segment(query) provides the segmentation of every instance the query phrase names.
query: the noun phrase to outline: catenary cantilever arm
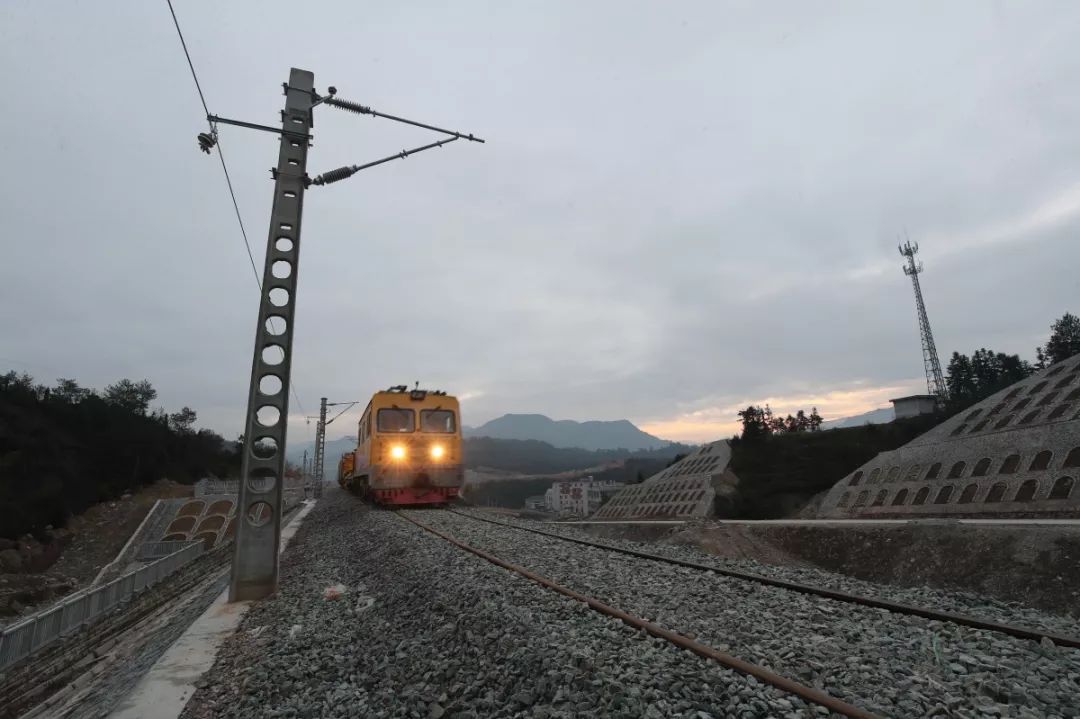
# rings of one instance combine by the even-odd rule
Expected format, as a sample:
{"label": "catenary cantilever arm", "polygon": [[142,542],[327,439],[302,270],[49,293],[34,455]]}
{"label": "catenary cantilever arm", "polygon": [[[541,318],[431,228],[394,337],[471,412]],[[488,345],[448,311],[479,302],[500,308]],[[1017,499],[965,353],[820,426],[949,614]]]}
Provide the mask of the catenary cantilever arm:
{"label": "catenary cantilever arm", "polygon": [[307,184],[312,185],[327,185],[350,177],[359,171],[365,169],[397,159],[403,159],[413,154],[444,145],[457,140],[457,136],[443,140],[409,150],[405,150],[387,157],[361,165],[346,166],[320,174]]}
{"label": "catenary cantilever arm", "polygon": [[359,114],[382,118],[431,130],[455,137],[481,143],[486,141],[472,135],[457,132],[379,112],[369,107],[335,97],[325,96],[317,100],[323,104]]}

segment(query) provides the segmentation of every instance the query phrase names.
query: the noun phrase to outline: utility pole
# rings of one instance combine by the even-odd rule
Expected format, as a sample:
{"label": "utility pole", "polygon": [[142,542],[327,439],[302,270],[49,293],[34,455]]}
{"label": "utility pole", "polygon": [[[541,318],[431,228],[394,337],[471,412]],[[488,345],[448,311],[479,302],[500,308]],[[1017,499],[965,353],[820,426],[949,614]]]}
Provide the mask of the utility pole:
{"label": "utility pole", "polygon": [[326,419],[327,413],[327,398],[322,396],[321,401],[319,419],[316,430],[314,462],[313,477],[314,498],[321,498],[324,475],[325,436],[327,423]]}
{"label": "utility pole", "polygon": [[[312,186],[324,186],[347,179],[357,172],[460,140],[483,143],[484,139],[376,111],[369,107],[336,97],[337,89],[331,86],[324,97],[315,93],[313,72],[293,68],[284,87],[285,107],[281,114],[281,128],[206,114],[211,130],[198,136],[199,149],[208,154],[217,141],[218,123],[279,134],[280,145],[278,165],[271,171],[275,186],[263,275],[246,416],[238,509],[239,521],[235,540],[229,601],[259,599],[273,593],[277,588],[286,438],[302,209],[305,190]],[[447,135],[446,138],[359,165],[346,165],[309,179],[306,170],[313,108],[322,104],[349,112],[385,119]],[[315,463],[316,497],[321,495],[325,433],[327,401],[322,399]]]}
{"label": "utility pole", "polygon": [[302,207],[307,182],[306,171],[314,80],[312,72],[292,68],[286,87],[278,163],[274,173],[274,189],[249,390],[239,496],[239,516],[230,586],[230,601],[262,598],[276,591],[277,585],[287,422]]}
{"label": "utility pole", "polygon": [[306,498],[310,487],[310,476],[308,462],[308,451],[304,449],[302,464],[302,475],[301,475],[304,487]]}
{"label": "utility pole", "polygon": [[921,336],[924,367],[927,383],[928,393],[936,396],[939,405],[943,405],[948,395],[922,294],[918,276],[923,270],[922,262],[915,263],[915,255],[919,249],[918,244],[908,241],[897,247],[901,255],[907,258],[907,264],[903,268],[905,274],[911,277],[916,300],[918,318]]}

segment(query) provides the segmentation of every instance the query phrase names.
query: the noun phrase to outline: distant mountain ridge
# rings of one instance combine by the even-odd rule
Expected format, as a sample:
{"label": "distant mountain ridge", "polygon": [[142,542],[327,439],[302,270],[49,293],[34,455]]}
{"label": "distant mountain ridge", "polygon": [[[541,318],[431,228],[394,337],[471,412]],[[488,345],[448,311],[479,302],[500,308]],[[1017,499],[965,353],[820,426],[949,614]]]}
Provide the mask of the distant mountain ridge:
{"label": "distant mountain ridge", "polygon": [[885,407],[872,410],[865,413],[849,417],[823,422],[822,429],[833,429],[862,426],[866,424],[883,424],[891,422],[895,419],[894,407]]}
{"label": "distant mountain ridge", "polygon": [[579,448],[589,450],[603,450],[624,449],[633,451],[659,449],[672,443],[642,431],[628,420],[578,422],[571,420],[553,420],[541,414],[506,414],[475,428],[463,427],[464,437],[488,437],[496,439],[535,440],[545,442],[557,448]]}
{"label": "distant mountain ridge", "polygon": [[[677,454],[691,451],[692,447],[677,443],[664,443],[660,448],[630,450],[625,448],[592,450],[576,447],[554,447],[549,443],[537,440],[498,439],[486,437],[466,437],[463,443],[464,463],[468,469],[482,469],[523,474],[554,474],[572,470],[582,470],[610,464],[619,464],[631,458],[639,460],[662,459],[666,462]],[[342,454],[356,449],[355,438],[344,436],[326,442],[324,476],[329,480],[336,478],[338,461]],[[309,464],[313,458],[314,442],[303,442],[287,449],[286,459],[299,469],[303,459],[303,453],[307,449]]]}
{"label": "distant mountain ridge", "polygon": [[[324,474],[328,477],[336,477],[338,469],[338,462],[343,454],[355,450],[357,445],[355,436],[344,436],[337,439],[326,439],[324,451]],[[286,460],[298,468],[302,465],[304,450],[308,452],[308,462],[313,461],[314,449],[314,441],[308,441],[287,446],[286,455]]]}

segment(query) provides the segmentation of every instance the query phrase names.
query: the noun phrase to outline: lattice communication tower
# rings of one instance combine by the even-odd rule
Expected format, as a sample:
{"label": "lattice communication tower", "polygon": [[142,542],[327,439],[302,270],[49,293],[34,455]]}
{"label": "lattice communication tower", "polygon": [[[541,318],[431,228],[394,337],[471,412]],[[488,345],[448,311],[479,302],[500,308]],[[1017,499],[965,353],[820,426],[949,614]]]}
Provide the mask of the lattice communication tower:
{"label": "lattice communication tower", "polygon": [[897,247],[901,255],[907,258],[907,263],[903,268],[905,274],[911,277],[915,294],[922,344],[922,350],[928,393],[936,396],[940,405],[948,398],[948,394],[925,306],[918,277],[923,270],[923,264],[914,260],[919,248],[918,244],[908,241]]}

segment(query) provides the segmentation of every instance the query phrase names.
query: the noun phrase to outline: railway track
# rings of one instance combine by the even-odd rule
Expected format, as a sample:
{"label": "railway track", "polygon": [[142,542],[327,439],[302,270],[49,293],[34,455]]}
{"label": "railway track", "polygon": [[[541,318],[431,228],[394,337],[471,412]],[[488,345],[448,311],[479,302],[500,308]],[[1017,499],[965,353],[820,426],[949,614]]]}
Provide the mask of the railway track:
{"label": "railway track", "polygon": [[[642,630],[655,637],[663,639],[682,649],[716,662],[725,667],[747,675],[811,703],[824,707],[837,714],[854,719],[875,719],[878,715],[787,677],[781,675],[763,666],[742,660],[697,641],[693,638],[665,628],[594,598],[575,591],[552,580],[446,534],[398,510],[397,514],[407,521],[457,547],[526,578],[558,593],[585,604],[591,609],[607,616],[615,618],[636,629]],[[455,512],[461,516],[470,516]]]}
{"label": "railway track", "polygon": [[997,622],[965,614],[949,612],[821,587],[763,576],[758,574],[704,564],[578,538],[474,515],[450,508],[449,512],[474,521],[487,523],[571,543],[644,559],[734,578],[846,603],[886,610],[890,612],[950,623],[977,629],[997,632],[1014,637],[1038,642],[1045,638],[1060,647],[1080,648],[1080,637],[1066,635],[1026,626]]}
{"label": "railway track", "polygon": [[[1072,716],[1080,673],[1079,641],[1073,636],[757,575],[572,537],[453,510],[398,513],[449,543],[636,628],[835,713],[846,716],[980,715],[990,701],[999,711],[1017,703],[1046,716]],[[1052,690],[1045,694],[1041,675],[1050,678]],[[588,547],[591,551],[570,551],[572,545]],[[726,583],[727,576],[744,581]]]}

